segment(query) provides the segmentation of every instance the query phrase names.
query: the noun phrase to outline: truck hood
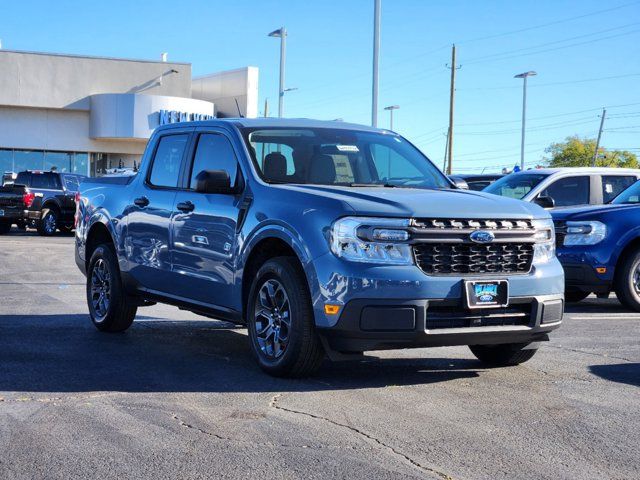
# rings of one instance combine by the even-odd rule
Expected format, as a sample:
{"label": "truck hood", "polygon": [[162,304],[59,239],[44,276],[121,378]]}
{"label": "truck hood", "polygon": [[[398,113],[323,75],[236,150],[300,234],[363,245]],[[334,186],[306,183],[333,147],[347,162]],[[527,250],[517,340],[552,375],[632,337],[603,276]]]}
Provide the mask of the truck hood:
{"label": "truck hood", "polygon": [[606,204],[602,205],[589,205],[577,207],[562,207],[550,210],[553,220],[565,220],[579,219],[584,220],[597,217],[604,214],[630,209],[636,209],[640,208],[639,204]]}
{"label": "truck hood", "polygon": [[313,185],[278,185],[278,187],[322,198],[329,198],[341,201],[349,206],[359,215],[375,216],[410,217],[501,219],[520,218],[548,218],[549,214],[537,205],[481,192],[454,189],[432,190],[413,188],[355,187]]}

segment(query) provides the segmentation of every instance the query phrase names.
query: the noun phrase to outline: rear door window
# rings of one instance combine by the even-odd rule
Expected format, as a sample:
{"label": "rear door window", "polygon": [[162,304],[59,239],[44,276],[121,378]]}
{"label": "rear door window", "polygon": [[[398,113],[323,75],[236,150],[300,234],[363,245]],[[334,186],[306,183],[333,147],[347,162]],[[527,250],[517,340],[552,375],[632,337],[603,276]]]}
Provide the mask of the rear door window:
{"label": "rear door window", "polygon": [[541,193],[540,196],[548,196],[553,198],[556,207],[589,204],[590,202],[590,176],[574,176],[562,178],[554,182]]}
{"label": "rear door window", "polygon": [[637,181],[636,176],[610,175],[602,175],[602,186],[603,202],[608,203],[621,193],[625,189]]}
{"label": "rear door window", "polygon": [[62,188],[60,181],[59,175],[54,173],[48,173],[32,173],[31,178],[31,188],[40,189],[61,190]]}
{"label": "rear door window", "polygon": [[179,177],[182,160],[189,136],[188,134],[178,134],[176,135],[167,135],[161,138],[156,150],[149,179],[149,181],[153,186],[174,188],[178,186]]}

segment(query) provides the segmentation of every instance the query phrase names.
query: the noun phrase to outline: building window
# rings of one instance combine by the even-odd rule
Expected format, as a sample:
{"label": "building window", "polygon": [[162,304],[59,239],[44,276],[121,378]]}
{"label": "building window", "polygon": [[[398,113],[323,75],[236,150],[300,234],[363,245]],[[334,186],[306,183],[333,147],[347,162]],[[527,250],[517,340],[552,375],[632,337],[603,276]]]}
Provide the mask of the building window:
{"label": "building window", "polygon": [[64,152],[0,149],[0,173],[9,172],[17,173],[27,170],[35,170],[48,171],[54,169],[60,172],[69,172],[84,175],[88,174],[89,153],[80,152]]}
{"label": "building window", "polygon": [[44,166],[44,151],[37,151],[15,150],[14,153],[14,171],[19,172],[27,170],[43,170]]}

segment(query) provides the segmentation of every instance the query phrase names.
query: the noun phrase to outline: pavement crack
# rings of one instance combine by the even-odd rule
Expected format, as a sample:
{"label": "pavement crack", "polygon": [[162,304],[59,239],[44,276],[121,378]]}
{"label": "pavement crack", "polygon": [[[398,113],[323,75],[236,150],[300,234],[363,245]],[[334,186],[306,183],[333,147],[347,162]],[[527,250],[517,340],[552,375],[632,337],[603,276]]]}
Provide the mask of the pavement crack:
{"label": "pavement crack", "polygon": [[185,428],[194,430],[199,433],[221,440],[231,441],[231,439],[223,437],[219,435],[212,432],[207,431],[195,426],[185,422],[181,419],[175,414],[172,414],[172,418],[178,422],[181,426]]}
{"label": "pavement crack", "polygon": [[336,426],[347,429],[354,433],[376,444],[386,450],[390,452],[395,456],[408,463],[415,468],[425,473],[429,473],[434,474],[443,479],[448,480],[453,480],[453,478],[447,474],[422,464],[408,455],[398,450],[394,447],[366,432],[350,425],[339,422],[323,416],[282,406],[278,402],[282,394],[276,394],[271,399],[269,403],[269,407],[293,414],[306,416],[318,420],[324,421]]}
{"label": "pavement crack", "polygon": [[595,352],[590,352],[578,349],[571,348],[569,347],[565,347],[561,345],[554,345],[548,344],[550,345],[545,345],[545,348],[549,347],[552,348],[569,351],[577,353],[609,359],[618,360],[624,361],[630,363],[635,363],[631,360],[623,357],[614,356]]}

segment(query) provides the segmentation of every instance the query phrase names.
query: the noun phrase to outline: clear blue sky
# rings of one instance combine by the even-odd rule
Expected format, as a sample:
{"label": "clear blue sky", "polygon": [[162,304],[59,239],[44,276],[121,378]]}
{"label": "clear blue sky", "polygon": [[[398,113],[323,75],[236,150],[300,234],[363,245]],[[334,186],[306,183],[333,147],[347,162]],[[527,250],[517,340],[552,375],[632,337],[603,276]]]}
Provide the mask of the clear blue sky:
{"label": "clear blue sky", "polygon": [[[394,118],[395,130],[408,137],[441,166],[444,152],[448,111],[450,44],[458,45],[458,77],[456,99],[454,171],[496,171],[519,161],[522,82],[512,75],[535,69],[539,75],[529,80],[528,105],[527,164],[540,160],[547,145],[573,134],[595,136],[599,123],[599,108],[609,105],[602,144],[609,148],[629,148],[640,154],[640,1],[562,0],[382,0],[382,29],[380,107],[392,104],[401,105]],[[287,86],[300,88],[286,95],[286,116],[344,120],[368,124],[370,120],[373,0],[309,1],[280,0],[122,1],[91,2],[7,0],[0,3],[0,36],[4,48],[11,49],[151,59],[158,59],[161,52],[169,52],[170,60],[192,62],[194,75],[249,65],[260,67],[260,110],[266,97],[275,113],[277,98],[279,41],[265,35],[283,24],[288,30]],[[379,126],[388,127],[388,112],[380,111]]]}

